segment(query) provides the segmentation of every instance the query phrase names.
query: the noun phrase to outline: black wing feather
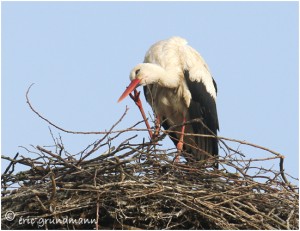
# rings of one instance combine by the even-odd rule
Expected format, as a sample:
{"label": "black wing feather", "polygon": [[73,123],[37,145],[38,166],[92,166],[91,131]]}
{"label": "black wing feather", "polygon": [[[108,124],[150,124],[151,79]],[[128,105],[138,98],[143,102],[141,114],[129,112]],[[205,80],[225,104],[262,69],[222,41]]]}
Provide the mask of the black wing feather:
{"label": "black wing feather", "polygon": [[[192,97],[189,109],[189,115],[191,120],[200,118],[207,127],[207,128],[200,123],[193,123],[192,125],[193,129],[196,134],[200,134],[217,135],[217,131],[219,128],[216,104],[214,99],[207,90],[203,82],[191,81],[189,75],[189,71],[185,69],[184,74],[186,82]],[[218,142],[216,138],[195,137],[196,141],[200,148],[213,155],[218,155]],[[213,81],[216,92],[217,90],[215,81]]]}

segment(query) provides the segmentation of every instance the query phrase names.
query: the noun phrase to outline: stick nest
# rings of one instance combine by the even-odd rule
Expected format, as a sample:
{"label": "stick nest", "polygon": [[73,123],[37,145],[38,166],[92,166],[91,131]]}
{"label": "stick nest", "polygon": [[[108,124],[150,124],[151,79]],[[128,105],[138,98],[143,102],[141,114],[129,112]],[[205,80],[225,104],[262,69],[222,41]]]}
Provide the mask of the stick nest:
{"label": "stick nest", "polygon": [[[121,121],[123,117],[107,132],[99,132],[101,137],[78,153],[72,155],[65,148],[61,138],[53,138],[54,146],[32,146],[28,151],[28,157],[18,154],[13,158],[1,156],[10,162],[2,177],[2,229],[228,229],[299,229],[298,188],[288,182],[283,169],[283,156],[270,150],[241,141],[219,138],[221,147],[224,153],[218,158],[219,169],[213,168],[214,160],[204,162],[186,163],[183,158],[176,165],[173,160],[178,151],[171,149],[164,149],[161,143],[167,132],[162,132],[156,142],[135,142],[141,139],[141,131],[134,126],[124,130],[117,131],[113,128]],[[268,152],[270,157],[248,159],[239,151],[229,147],[228,142],[236,142],[240,145],[252,146],[254,152]],[[15,165],[25,165],[29,170],[14,173]],[[278,170],[271,168],[262,168],[270,161],[277,162]]]}

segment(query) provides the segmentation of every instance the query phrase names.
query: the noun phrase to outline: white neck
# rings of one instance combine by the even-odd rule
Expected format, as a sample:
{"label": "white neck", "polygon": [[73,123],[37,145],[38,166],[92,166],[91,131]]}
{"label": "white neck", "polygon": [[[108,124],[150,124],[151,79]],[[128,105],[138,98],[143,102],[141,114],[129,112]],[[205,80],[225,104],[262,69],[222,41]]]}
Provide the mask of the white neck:
{"label": "white neck", "polygon": [[177,88],[179,85],[180,79],[180,75],[177,71],[173,71],[167,70],[156,64],[148,63],[143,63],[145,64],[141,64],[143,70],[143,74],[142,79],[145,80],[140,83],[144,85],[156,83],[161,86],[169,88]]}

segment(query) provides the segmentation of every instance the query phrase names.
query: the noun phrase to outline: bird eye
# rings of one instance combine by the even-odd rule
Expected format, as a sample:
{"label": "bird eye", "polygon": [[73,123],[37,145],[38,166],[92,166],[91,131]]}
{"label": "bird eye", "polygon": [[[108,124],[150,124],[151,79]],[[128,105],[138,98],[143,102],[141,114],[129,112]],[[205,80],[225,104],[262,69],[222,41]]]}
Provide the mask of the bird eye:
{"label": "bird eye", "polygon": [[140,71],[140,69],[138,69],[135,71],[135,75],[138,75]]}

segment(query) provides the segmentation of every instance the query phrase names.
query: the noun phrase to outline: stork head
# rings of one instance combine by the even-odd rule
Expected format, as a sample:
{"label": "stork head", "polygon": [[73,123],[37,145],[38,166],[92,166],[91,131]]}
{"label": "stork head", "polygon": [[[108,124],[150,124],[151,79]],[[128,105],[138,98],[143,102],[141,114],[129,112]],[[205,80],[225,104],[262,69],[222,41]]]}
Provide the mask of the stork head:
{"label": "stork head", "polygon": [[147,63],[141,63],[143,64],[139,64],[131,70],[129,78],[130,78],[131,82],[129,86],[127,88],[123,93],[119,99],[118,102],[122,101],[125,98],[136,88],[141,85],[144,86],[148,84],[151,84],[159,82],[160,77],[162,76],[162,72],[164,72],[163,68],[155,64]]}

